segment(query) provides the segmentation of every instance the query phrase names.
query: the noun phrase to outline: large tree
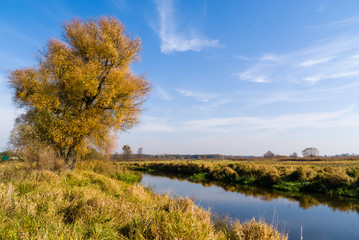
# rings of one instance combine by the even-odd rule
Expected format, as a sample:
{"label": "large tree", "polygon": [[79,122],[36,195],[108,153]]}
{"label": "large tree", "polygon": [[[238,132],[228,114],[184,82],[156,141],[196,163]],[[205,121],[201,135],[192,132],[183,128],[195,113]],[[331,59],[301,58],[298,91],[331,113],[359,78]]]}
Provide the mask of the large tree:
{"label": "large tree", "polygon": [[139,53],[141,49],[140,39],[132,39],[125,31],[124,25],[112,17],[101,17],[86,21],[75,19],[64,24],[64,40],[50,39],[44,50],[40,52],[37,66],[12,71],[9,76],[10,85],[14,90],[14,100],[17,105],[25,109],[24,113],[17,118],[12,135],[12,141],[16,147],[20,148],[35,143],[52,147],[65,161],[72,169],[75,165],[76,159],[92,149],[102,150],[107,148],[117,130],[125,131],[131,128],[137,123],[142,104],[150,88],[149,82],[142,76],[135,75],[130,68],[130,64],[139,60]]}

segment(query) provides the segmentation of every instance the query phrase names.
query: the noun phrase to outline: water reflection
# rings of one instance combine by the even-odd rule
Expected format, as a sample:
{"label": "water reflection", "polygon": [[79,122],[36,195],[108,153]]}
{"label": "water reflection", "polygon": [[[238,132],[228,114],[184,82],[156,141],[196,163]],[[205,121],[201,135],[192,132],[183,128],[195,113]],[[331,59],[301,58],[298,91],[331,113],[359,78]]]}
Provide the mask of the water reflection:
{"label": "water reflection", "polygon": [[152,174],[150,175],[165,176],[171,179],[176,179],[180,181],[186,181],[194,183],[198,183],[205,187],[217,186],[220,187],[226,191],[236,192],[259,199],[265,201],[271,201],[280,198],[285,198],[293,202],[297,202],[300,208],[304,209],[308,209],[317,206],[322,205],[328,207],[334,211],[350,212],[354,212],[359,213],[359,200],[357,199],[344,197],[330,196],[325,194],[315,193],[293,193],[273,190],[273,189],[251,186],[247,186],[235,184],[235,185],[224,184],[219,182],[211,181],[204,181],[200,182],[196,181],[191,181],[187,175],[160,174]]}
{"label": "water reflection", "polygon": [[270,223],[274,223],[281,231],[288,232],[290,239],[300,239],[301,233],[301,227],[303,227],[303,236],[305,240],[310,239],[346,239],[350,240],[355,239],[359,239],[359,202],[354,199],[346,198],[335,198],[320,194],[303,194],[301,193],[291,194],[263,188],[235,185],[237,186],[222,185],[215,182],[203,182],[200,184],[195,184],[188,181],[186,176],[166,176],[162,175],[152,176],[147,174],[143,174],[141,183],[148,186],[152,186],[157,193],[168,193],[177,195],[181,197],[190,197],[196,200],[196,204],[198,204],[205,208],[210,208],[215,213],[221,216],[226,215],[233,219],[238,219],[241,221],[249,220],[255,217],[256,219],[263,218]]}

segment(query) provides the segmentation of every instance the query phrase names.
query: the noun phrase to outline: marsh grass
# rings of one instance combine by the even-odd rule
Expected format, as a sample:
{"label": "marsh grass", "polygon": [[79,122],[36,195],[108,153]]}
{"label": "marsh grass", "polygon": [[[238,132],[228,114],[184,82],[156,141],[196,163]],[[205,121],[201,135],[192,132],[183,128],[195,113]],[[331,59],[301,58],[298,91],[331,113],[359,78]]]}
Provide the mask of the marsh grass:
{"label": "marsh grass", "polygon": [[[167,195],[160,195],[156,194],[148,188],[135,184],[138,180],[138,174],[130,171],[118,164],[110,162],[95,161],[85,162],[80,162],[75,170],[54,171],[34,169],[30,171],[24,162],[10,162],[0,164],[0,239],[243,239],[229,232],[231,228],[216,228],[216,224],[212,219],[210,212],[197,206],[190,199],[172,198]],[[265,239],[276,239],[268,235]],[[242,230],[236,222],[236,229]],[[257,222],[250,222],[249,225],[255,225]]]}
{"label": "marsh grass", "polygon": [[118,180],[120,180],[130,184],[132,184],[140,182],[142,178],[141,175],[142,174],[134,173],[116,173],[118,174],[114,174],[112,177]]}
{"label": "marsh grass", "polygon": [[326,158],[304,159],[294,158],[290,159],[286,158],[280,158],[276,159],[255,159],[243,161],[231,161],[227,160],[223,161],[172,161],[128,163],[131,169],[144,171],[162,173],[185,174],[192,181],[216,181],[219,183],[249,185],[266,187],[282,191],[295,192],[314,192],[325,193],[331,195],[343,196],[359,198],[359,158],[342,158],[334,159]]}

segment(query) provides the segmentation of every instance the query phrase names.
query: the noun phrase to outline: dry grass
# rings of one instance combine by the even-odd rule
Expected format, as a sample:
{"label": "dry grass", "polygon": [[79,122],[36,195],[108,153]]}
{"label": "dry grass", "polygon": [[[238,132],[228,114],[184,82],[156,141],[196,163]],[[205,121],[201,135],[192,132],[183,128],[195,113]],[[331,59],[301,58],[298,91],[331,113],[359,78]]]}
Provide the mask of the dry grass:
{"label": "dry grass", "polygon": [[248,159],[244,160],[190,161],[151,161],[129,164],[133,169],[152,170],[159,172],[188,175],[193,181],[201,181],[205,180],[218,181],[219,183],[249,185],[263,186],[283,191],[296,192],[320,192],[332,195],[345,196],[359,198],[359,158],[310,158],[306,159],[300,158],[294,158]]}
{"label": "dry grass", "polygon": [[[114,177],[124,174],[133,174],[117,164],[108,162],[92,161],[79,163],[78,167],[73,171],[66,170],[61,172],[56,172],[45,170],[36,170],[28,171],[24,163],[14,162],[1,163],[0,168],[0,239],[232,239],[226,229],[218,229],[212,220],[211,213],[195,205],[193,201],[181,198],[173,199],[166,195],[159,195],[144,187],[127,183]],[[269,239],[276,239],[268,235]]]}
{"label": "dry grass", "polygon": [[264,220],[255,221],[255,219],[242,223],[236,221],[232,224],[231,229],[229,233],[229,238],[235,240],[254,240],[263,239],[280,240],[284,240],[288,238],[289,237],[285,234],[279,233],[273,225],[270,225],[264,222]]}
{"label": "dry grass", "polygon": [[24,160],[23,168],[25,168],[29,171],[36,170],[46,170],[59,172],[63,171],[68,167],[65,163],[64,159],[58,156],[53,148],[45,145],[39,144],[32,144],[24,147],[20,153],[20,157]]}

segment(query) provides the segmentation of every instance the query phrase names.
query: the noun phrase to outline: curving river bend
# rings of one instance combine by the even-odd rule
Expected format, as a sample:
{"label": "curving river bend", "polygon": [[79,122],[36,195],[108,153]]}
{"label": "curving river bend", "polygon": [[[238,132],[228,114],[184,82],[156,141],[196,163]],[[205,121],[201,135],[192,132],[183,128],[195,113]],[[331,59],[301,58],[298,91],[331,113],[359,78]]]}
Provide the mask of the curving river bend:
{"label": "curving river bend", "polygon": [[269,223],[274,223],[280,231],[288,233],[290,239],[300,239],[302,226],[304,240],[315,239],[338,239],[343,240],[347,239],[354,240],[359,240],[359,200],[342,198],[334,198],[323,195],[315,194],[317,195],[300,194],[292,195],[254,187],[228,186],[217,186],[210,183],[192,183],[186,180],[173,177],[156,176],[147,174],[142,174],[141,184],[151,187],[157,193],[167,193],[182,197],[189,197],[195,200],[196,203],[205,208],[209,208],[220,216],[227,215],[233,219],[246,220],[263,218]]}

